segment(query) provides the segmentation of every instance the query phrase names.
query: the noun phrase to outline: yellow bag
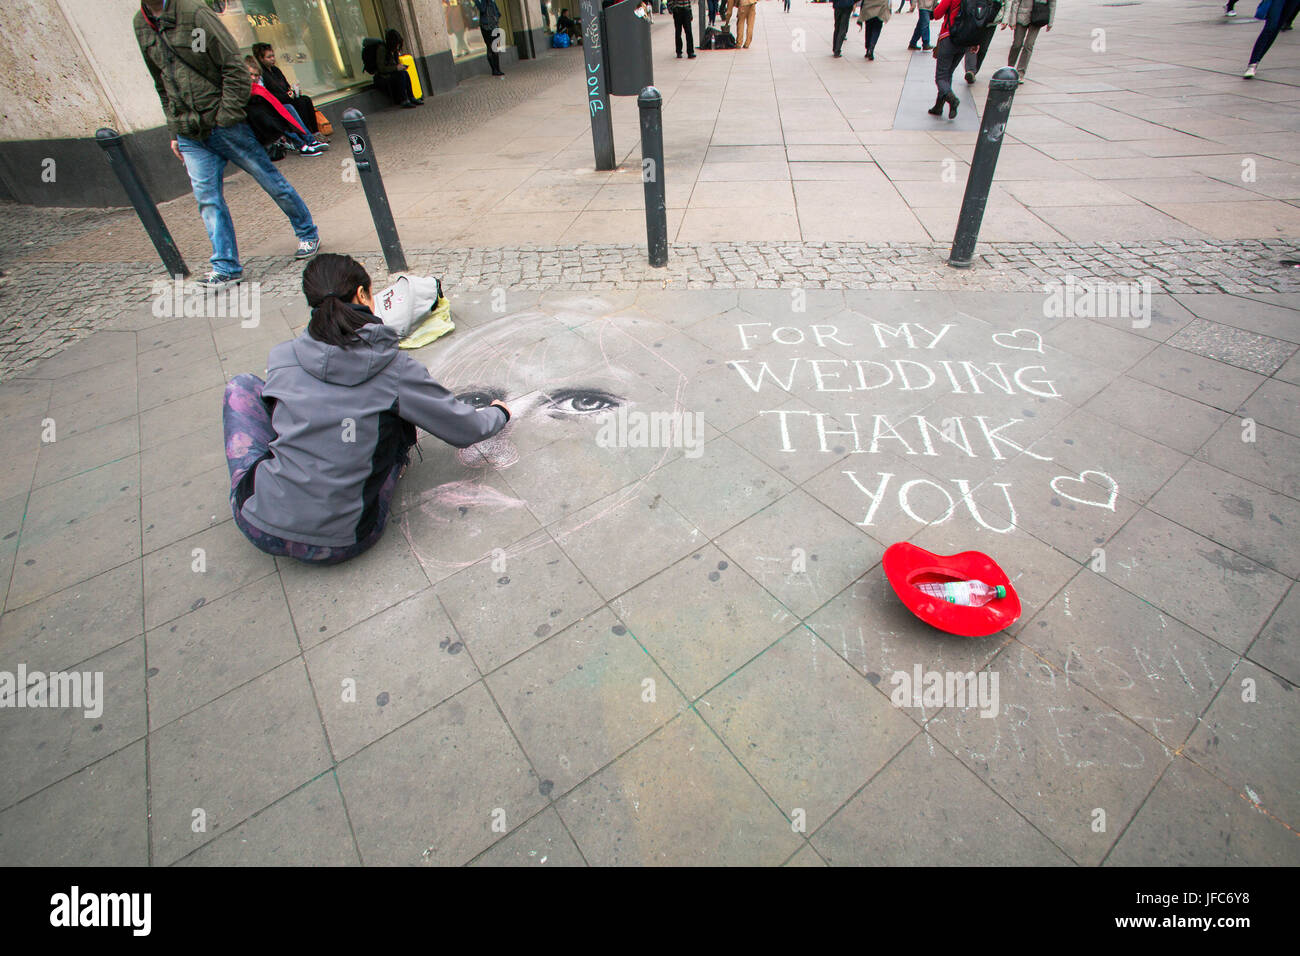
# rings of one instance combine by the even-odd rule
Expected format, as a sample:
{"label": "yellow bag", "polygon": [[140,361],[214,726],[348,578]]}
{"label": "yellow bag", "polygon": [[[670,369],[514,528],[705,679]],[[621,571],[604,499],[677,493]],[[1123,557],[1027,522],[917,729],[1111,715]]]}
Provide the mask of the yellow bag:
{"label": "yellow bag", "polygon": [[413,99],[422,99],[422,89],[415,65],[413,56],[406,54],[399,56],[398,60],[406,69],[410,78]]}
{"label": "yellow bag", "polygon": [[450,304],[446,297],[439,299],[436,305],[420,323],[414,327],[405,339],[400,340],[399,347],[403,349],[417,349],[429,344],[444,335],[454,330],[455,326],[451,319]]}

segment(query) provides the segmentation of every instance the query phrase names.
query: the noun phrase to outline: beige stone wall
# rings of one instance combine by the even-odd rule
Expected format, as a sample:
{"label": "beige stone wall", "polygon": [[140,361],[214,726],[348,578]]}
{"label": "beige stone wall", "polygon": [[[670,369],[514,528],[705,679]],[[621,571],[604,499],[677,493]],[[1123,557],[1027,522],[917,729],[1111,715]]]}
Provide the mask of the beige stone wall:
{"label": "beige stone wall", "polygon": [[102,126],[111,126],[123,133],[163,125],[163,113],[134,39],[130,21],[139,4],[134,0],[4,0],[0,19],[0,141],[86,137]]}

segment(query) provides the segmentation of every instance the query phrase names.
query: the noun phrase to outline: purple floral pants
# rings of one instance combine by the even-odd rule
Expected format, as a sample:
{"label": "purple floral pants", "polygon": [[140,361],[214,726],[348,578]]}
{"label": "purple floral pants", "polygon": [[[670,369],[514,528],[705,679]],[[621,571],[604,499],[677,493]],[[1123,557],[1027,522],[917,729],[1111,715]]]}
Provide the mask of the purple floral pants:
{"label": "purple floral pants", "polygon": [[223,419],[226,455],[231,478],[231,507],[236,524],[255,547],[268,554],[291,557],[307,563],[327,565],[342,562],[361,554],[378,541],[385,528],[399,475],[405,464],[405,456],[392,467],[378,494],[379,512],[375,529],[365,538],[345,547],[328,547],[289,541],[265,532],[248,522],[242,514],[242,506],[253,493],[253,480],[257,464],[271,456],[270,445],[277,437],[272,424],[270,408],[262,394],[265,383],[257,376],[244,374],[235,377],[226,387],[223,403]]}

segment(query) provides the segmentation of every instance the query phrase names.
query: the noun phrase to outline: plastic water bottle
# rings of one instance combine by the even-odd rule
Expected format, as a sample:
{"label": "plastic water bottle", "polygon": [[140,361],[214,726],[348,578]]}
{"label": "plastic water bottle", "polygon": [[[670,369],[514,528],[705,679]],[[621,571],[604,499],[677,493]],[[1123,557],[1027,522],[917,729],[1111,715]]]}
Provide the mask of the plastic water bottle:
{"label": "plastic water bottle", "polygon": [[1005,586],[990,586],[979,580],[931,582],[920,583],[915,586],[924,593],[955,605],[977,607],[982,606],[997,598],[1004,598],[1007,592]]}

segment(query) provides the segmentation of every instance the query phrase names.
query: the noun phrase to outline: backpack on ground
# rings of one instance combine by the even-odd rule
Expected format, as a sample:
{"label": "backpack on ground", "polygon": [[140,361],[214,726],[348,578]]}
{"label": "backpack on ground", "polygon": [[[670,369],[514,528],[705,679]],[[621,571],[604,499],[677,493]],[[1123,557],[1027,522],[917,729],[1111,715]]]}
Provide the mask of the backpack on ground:
{"label": "backpack on ground", "polygon": [[718,32],[714,39],[714,44],[712,48],[716,50],[721,49],[735,49],[737,45],[735,39],[729,31],[724,29]]}
{"label": "backpack on ground", "polygon": [[959,50],[976,45],[979,41],[980,33],[994,22],[1003,5],[998,0],[961,0],[958,11],[949,30],[948,39]]}
{"label": "backpack on ground", "polygon": [[377,71],[379,48],[383,46],[383,41],[375,38],[365,38],[362,42],[362,61],[363,69],[367,74],[375,75]]}

